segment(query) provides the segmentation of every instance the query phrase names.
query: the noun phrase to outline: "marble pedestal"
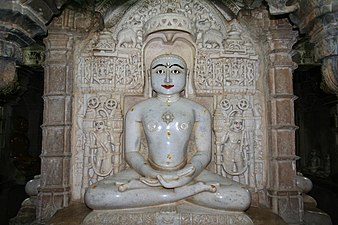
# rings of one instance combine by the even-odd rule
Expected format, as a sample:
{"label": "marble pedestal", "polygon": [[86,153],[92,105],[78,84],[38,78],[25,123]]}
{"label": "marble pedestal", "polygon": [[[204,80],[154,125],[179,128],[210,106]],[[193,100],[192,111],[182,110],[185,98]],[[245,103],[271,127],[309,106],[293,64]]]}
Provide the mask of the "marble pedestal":
{"label": "marble pedestal", "polygon": [[239,212],[224,211],[206,208],[182,201],[175,204],[168,204],[155,207],[142,208],[122,210],[95,210],[88,214],[82,223],[82,225],[99,225],[103,224],[118,225],[124,224],[143,225],[217,225],[252,225],[254,224],[247,214]]}

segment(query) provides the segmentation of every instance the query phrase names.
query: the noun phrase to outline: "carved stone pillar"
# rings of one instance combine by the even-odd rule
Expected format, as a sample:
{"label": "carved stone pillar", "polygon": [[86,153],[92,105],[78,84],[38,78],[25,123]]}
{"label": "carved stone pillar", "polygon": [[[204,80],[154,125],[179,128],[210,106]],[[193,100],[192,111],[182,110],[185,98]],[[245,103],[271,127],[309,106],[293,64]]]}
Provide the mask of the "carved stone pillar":
{"label": "carved stone pillar", "polygon": [[[22,63],[22,52],[20,47],[26,44],[32,43],[32,40],[30,40],[26,36],[27,42],[21,40],[23,34],[15,34],[17,32],[15,28],[11,28],[15,26],[15,24],[10,22],[7,24],[3,23],[4,22],[1,18],[0,23],[0,30],[0,75],[1,79],[0,84],[0,91],[4,94],[8,93],[15,87],[16,77],[16,63]],[[0,8],[0,18],[4,14]],[[12,37],[16,35],[15,38]]]}
{"label": "carved stone pillar", "polygon": [[43,132],[43,137],[41,159],[41,187],[39,193],[39,199],[40,203],[38,209],[38,217],[42,222],[52,216],[59,208],[67,206],[70,198],[69,175],[69,167],[71,153],[70,150],[71,110],[71,101],[72,81],[71,77],[72,67],[72,52],[73,36],[65,31],[55,31],[51,25],[48,37],[45,41],[47,51],[45,64],[44,68],[45,72],[44,105],[44,122],[42,126]]}
{"label": "carved stone pillar", "polygon": [[338,94],[338,31],[337,27],[338,19],[338,12],[331,12],[323,15],[315,20],[315,25],[309,34],[311,37],[310,41],[315,44],[315,57],[317,61],[322,62],[322,72],[323,78],[331,92]]}
{"label": "carved stone pillar", "polygon": [[277,20],[270,20],[268,35],[268,42],[270,47],[269,58],[269,64],[268,79],[269,83],[270,99],[268,103],[271,111],[271,116],[269,120],[270,128],[271,147],[270,154],[270,180],[268,193],[273,211],[281,215],[288,224],[297,224],[302,221],[303,207],[303,201],[301,195],[301,191],[296,186],[295,180],[296,176],[295,134],[296,127],[294,123],[294,101],[292,77],[292,71],[296,68],[296,64],[292,60],[292,45],[296,42],[297,32],[293,31],[291,26],[286,19],[281,19]]}
{"label": "carved stone pillar", "polygon": [[299,0],[299,10],[291,14],[290,17],[294,23],[298,25],[300,32],[307,35],[310,39],[310,42],[314,44],[314,52],[316,61],[322,64],[322,72],[323,78],[329,90],[334,93],[338,93],[338,58],[338,31],[337,27],[338,17],[338,2],[335,0]]}
{"label": "carved stone pillar", "polygon": [[68,10],[64,10],[63,14],[59,17],[54,19],[48,28],[48,36],[44,41],[46,48],[46,58],[44,67],[45,73],[44,100],[44,121],[42,126],[43,134],[41,161],[41,182],[38,196],[39,204],[37,210],[37,217],[39,222],[45,222],[59,209],[68,206],[70,199],[70,185],[71,142],[72,112],[73,79],[74,49],[74,43],[76,39],[86,36],[87,30],[93,27],[100,28],[100,19],[96,14],[88,13],[80,13]]}
{"label": "carved stone pillar", "polygon": [[0,92],[7,93],[10,89],[15,87],[14,83],[16,82],[16,64],[22,64],[22,52],[21,48],[32,44],[35,42],[34,38],[39,35],[44,35],[47,31],[45,24],[49,21],[52,16],[58,12],[58,8],[63,4],[63,0],[57,1],[58,5],[53,1],[46,1],[42,0],[28,1],[0,0],[0,78]]}
{"label": "carved stone pillar", "polygon": [[291,4],[293,5],[288,4],[288,0],[266,0],[269,6],[269,12],[273,15],[279,15],[289,13],[294,11],[299,7],[298,3]]}

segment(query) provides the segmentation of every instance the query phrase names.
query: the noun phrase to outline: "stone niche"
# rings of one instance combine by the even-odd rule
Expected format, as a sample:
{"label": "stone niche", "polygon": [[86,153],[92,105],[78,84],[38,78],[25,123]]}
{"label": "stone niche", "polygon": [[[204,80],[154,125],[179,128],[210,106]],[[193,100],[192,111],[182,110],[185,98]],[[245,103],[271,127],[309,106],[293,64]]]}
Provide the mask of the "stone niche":
{"label": "stone niche", "polygon": [[[163,53],[173,53],[182,56],[188,64],[189,73],[185,96],[207,107],[213,116],[214,128],[213,159],[209,166],[212,170],[225,177],[229,177],[246,185],[254,192],[259,193],[266,188],[267,167],[266,125],[264,122],[266,115],[265,99],[262,88],[264,83],[262,67],[263,62],[248,30],[236,20],[227,21],[223,15],[211,4],[203,1],[164,1],[160,4],[156,1],[142,1],[132,6],[115,25],[112,20],[117,19],[108,14],[105,23],[105,29],[101,32],[92,34],[75,48],[81,49],[76,56],[74,105],[75,109],[74,119],[76,123],[73,140],[73,169],[72,198],[75,200],[82,199],[86,188],[92,184],[124,169],[126,165],[123,154],[123,121],[126,111],[135,103],[154,94],[151,89],[147,70],[153,58]],[[245,128],[241,134],[232,135],[230,129],[231,123],[237,119],[242,119]],[[99,137],[94,128],[99,121],[105,128],[105,135]],[[233,154],[241,154],[241,162],[234,162]],[[142,149],[146,155],[147,149],[145,140]],[[99,148],[103,148],[107,153],[101,156]],[[225,153],[224,148],[232,148],[229,155]],[[221,141],[227,134],[229,139]],[[241,142],[234,145],[229,142]],[[190,143],[193,152],[194,143]],[[253,204],[259,204],[257,198]]]}
{"label": "stone niche", "polygon": [[[72,92],[64,98],[72,100],[71,111],[68,104],[63,105],[66,115],[72,112],[70,122],[64,122],[66,128],[71,123],[71,132],[66,131],[58,136],[64,139],[70,138],[70,155],[64,149],[63,163],[55,163],[53,172],[64,180],[52,180],[48,174],[42,173],[42,185],[40,194],[41,208],[39,217],[45,218],[59,206],[49,199],[56,195],[49,194],[52,187],[60,187],[64,201],[82,202],[85,191],[88,186],[128,167],[124,159],[123,149],[124,143],[123,137],[125,113],[132,105],[155,94],[151,89],[147,69],[153,58],[164,53],[173,53],[181,56],[186,60],[189,70],[187,85],[183,95],[205,106],[213,117],[213,156],[208,168],[220,175],[237,181],[247,186],[252,196],[252,206],[262,206],[270,208],[291,222],[300,222],[302,204],[300,193],[295,186],[294,126],[293,117],[292,73],[291,48],[296,36],[287,20],[269,20],[266,9],[257,9],[247,14],[239,15],[236,19],[226,11],[207,1],[173,0],[137,1],[128,7],[106,8],[101,10],[104,17],[104,27],[101,31],[83,32],[80,37],[65,42],[64,50],[73,54],[67,55],[70,61],[63,63],[72,67],[64,73],[70,73],[70,77],[64,79],[72,79]],[[45,149],[42,155],[42,168],[53,168],[52,164],[58,160],[46,147],[49,135],[53,136],[53,112],[47,108],[63,95],[45,86],[46,121],[44,127]],[[47,46],[56,45],[55,50],[50,48],[45,69],[50,70],[62,58],[52,61],[54,50],[57,55],[63,42],[57,41],[63,34],[57,26],[65,26],[64,18],[58,19],[50,26]],[[232,134],[230,128],[235,120],[243,121],[244,129],[240,134]],[[142,152],[147,155],[147,143],[143,139]],[[67,167],[69,155],[70,177],[64,176],[69,173]],[[190,150],[194,150],[194,143],[190,142]],[[70,37],[74,29],[69,29]],[[105,129],[100,134],[97,129]]]}

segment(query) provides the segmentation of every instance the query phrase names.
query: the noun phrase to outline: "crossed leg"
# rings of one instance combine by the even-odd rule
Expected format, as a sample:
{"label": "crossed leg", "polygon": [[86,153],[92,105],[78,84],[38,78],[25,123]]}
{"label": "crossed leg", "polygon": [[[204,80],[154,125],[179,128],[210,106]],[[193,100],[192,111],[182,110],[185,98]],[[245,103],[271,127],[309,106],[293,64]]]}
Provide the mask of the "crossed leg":
{"label": "crossed leg", "polygon": [[231,211],[244,211],[250,206],[251,200],[251,196],[249,191],[241,186],[241,184],[206,170],[205,170],[195,179],[197,183],[198,182],[202,182],[206,184],[213,184],[218,183],[217,190],[215,193],[207,192],[202,192],[195,195],[191,197],[186,199],[188,201],[197,205],[203,206],[216,209]]}
{"label": "crossed leg", "polygon": [[[140,181],[141,176],[133,170],[127,170],[105,179],[89,187],[85,194],[85,201],[88,206],[93,209],[118,209],[144,207],[176,202],[180,200],[185,200],[198,205],[224,210],[243,211],[250,205],[250,195],[248,191],[240,187],[237,183],[230,181],[225,178],[205,170],[196,178],[194,183],[181,187],[172,189],[168,189],[161,187],[151,187],[145,184]],[[121,190],[121,185],[125,186]]]}

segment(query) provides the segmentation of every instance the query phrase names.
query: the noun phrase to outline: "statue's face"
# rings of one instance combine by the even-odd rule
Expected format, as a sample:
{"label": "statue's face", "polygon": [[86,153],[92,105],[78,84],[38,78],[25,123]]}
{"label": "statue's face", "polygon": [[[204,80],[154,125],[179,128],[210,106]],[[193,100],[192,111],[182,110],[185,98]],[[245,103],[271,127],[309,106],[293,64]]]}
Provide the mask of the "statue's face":
{"label": "statue's face", "polygon": [[164,94],[168,95],[180,93],[184,89],[186,81],[186,72],[187,70],[186,65],[182,58],[178,57],[174,55],[163,55],[163,57],[156,58],[152,63],[150,68],[151,76],[151,82],[153,90],[160,94]]}
{"label": "statue's face", "polygon": [[244,119],[234,119],[232,122],[231,129],[236,132],[238,132],[242,131],[244,127],[243,120]]}
{"label": "statue's face", "polygon": [[96,131],[100,131],[104,130],[105,126],[105,124],[103,120],[97,120],[95,121],[94,122],[94,128]]}

